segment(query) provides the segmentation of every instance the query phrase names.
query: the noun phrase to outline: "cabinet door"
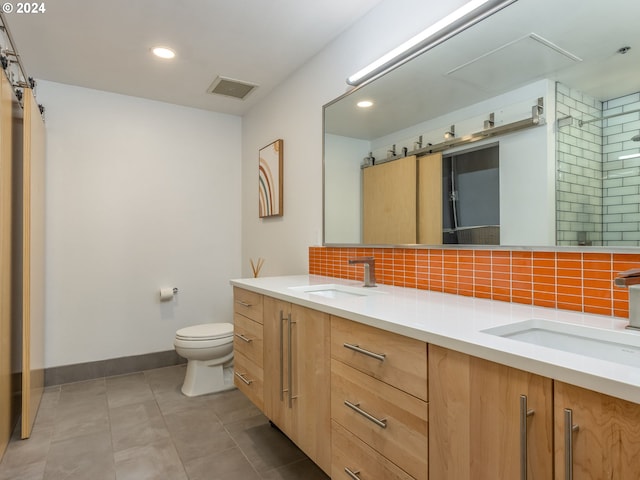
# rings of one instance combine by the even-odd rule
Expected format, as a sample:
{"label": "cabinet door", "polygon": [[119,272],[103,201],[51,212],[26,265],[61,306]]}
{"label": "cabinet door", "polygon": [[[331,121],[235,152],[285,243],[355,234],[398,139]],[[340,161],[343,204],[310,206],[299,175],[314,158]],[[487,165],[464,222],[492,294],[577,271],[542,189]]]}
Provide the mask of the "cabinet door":
{"label": "cabinet door", "polygon": [[[429,388],[430,406],[429,410],[430,438],[429,478],[443,480],[510,480],[526,478],[530,480],[549,479],[553,477],[553,425],[552,380],[546,378],[429,344]],[[521,471],[526,465],[526,472]]]}
{"label": "cabinet door", "polygon": [[269,297],[265,296],[263,300],[263,318],[264,338],[263,342],[264,360],[264,414],[288,436],[292,439],[293,426],[292,411],[288,405],[289,383],[289,361],[288,320],[291,314],[291,304]]}
{"label": "cabinet door", "polygon": [[[640,478],[640,405],[560,382],[554,383],[555,434],[555,480],[593,480],[602,479],[623,480]],[[567,431],[576,425],[576,430]]]}
{"label": "cabinet door", "polygon": [[292,351],[292,407],[294,418],[294,432],[292,439],[311,459],[327,473],[331,471],[330,374],[330,324],[329,315],[293,304],[291,317]]}

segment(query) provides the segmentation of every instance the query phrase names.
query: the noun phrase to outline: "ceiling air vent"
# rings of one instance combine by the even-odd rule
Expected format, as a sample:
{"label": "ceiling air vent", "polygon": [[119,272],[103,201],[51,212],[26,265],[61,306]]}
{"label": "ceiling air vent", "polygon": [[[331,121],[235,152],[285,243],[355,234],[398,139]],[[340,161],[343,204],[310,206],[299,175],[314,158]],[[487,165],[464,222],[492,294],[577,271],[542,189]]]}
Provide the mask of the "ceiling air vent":
{"label": "ceiling air vent", "polygon": [[220,76],[218,76],[213,82],[207,90],[207,93],[221,95],[241,99],[245,99],[252,91],[258,87],[258,85],[242,81]]}

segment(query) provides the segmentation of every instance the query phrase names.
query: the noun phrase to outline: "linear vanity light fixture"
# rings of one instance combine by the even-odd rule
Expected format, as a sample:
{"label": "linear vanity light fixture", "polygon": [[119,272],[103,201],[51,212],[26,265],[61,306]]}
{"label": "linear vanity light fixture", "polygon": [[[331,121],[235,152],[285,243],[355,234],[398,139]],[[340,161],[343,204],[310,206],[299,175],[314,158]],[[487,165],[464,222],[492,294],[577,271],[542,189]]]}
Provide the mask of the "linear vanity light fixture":
{"label": "linear vanity light fixture", "polygon": [[370,64],[347,78],[348,85],[357,86],[394,68],[406,62],[472,26],[496,12],[518,0],[471,0],[456,10]]}

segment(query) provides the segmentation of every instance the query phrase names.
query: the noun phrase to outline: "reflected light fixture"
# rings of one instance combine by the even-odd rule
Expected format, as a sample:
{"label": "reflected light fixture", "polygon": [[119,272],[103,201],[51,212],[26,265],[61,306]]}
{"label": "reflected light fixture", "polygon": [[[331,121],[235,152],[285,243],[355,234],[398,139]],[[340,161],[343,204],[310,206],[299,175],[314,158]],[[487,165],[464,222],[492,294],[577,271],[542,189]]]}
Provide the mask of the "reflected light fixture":
{"label": "reflected light fixture", "polygon": [[618,158],[619,160],[623,160],[635,158],[639,158],[640,157],[640,153],[634,153],[636,154],[631,154],[619,156]]}
{"label": "reflected light fixture", "polygon": [[174,51],[167,47],[157,46],[152,48],[152,53],[156,56],[160,58],[167,59],[173,59],[176,55]]}
{"label": "reflected light fixture", "polygon": [[369,100],[361,100],[363,101],[359,101],[356,105],[360,108],[370,108],[372,105],[373,107],[373,102]]}
{"label": "reflected light fixture", "polygon": [[349,77],[346,82],[350,85],[356,86],[393,68],[432,48],[459,33],[517,0],[471,0],[456,10],[362,69]]}

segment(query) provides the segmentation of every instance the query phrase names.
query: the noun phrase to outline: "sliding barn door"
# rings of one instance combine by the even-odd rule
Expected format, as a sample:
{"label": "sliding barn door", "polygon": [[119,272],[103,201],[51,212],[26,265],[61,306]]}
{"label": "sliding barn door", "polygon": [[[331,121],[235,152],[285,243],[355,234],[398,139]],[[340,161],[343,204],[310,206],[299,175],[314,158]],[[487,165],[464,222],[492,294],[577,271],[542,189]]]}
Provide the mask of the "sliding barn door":
{"label": "sliding barn door", "polygon": [[363,169],[363,244],[415,244],[417,239],[416,228],[416,156],[411,156]]}
{"label": "sliding barn door", "polygon": [[443,243],[443,235],[442,231],[443,223],[443,198],[442,175],[442,153],[436,153],[419,157],[418,160],[418,192],[417,206],[418,212],[417,216],[418,220],[418,239],[417,243],[431,245],[439,245]]}
{"label": "sliding barn door", "polygon": [[11,286],[12,264],[12,182],[12,88],[5,74],[0,71],[0,457],[1,459],[8,443],[13,425],[12,406],[12,358],[11,354],[12,322],[12,290]]}
{"label": "sliding barn door", "polygon": [[23,177],[23,352],[22,411],[22,438],[29,438],[44,388],[44,269],[45,183],[45,133],[44,124],[37,104],[30,89],[24,89],[24,125],[23,148],[24,156]]}

